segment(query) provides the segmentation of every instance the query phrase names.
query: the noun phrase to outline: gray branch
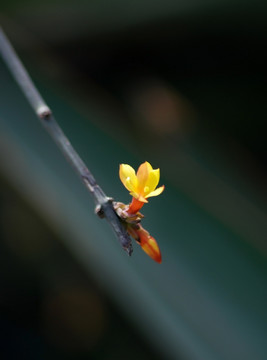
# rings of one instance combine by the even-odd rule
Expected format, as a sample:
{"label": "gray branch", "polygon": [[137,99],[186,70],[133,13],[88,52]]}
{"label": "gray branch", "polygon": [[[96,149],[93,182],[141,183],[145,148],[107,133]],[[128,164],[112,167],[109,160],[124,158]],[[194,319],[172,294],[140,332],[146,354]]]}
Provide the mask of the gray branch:
{"label": "gray branch", "polygon": [[43,125],[82,180],[94,199],[99,214],[109,222],[118,238],[121,245],[130,256],[132,252],[132,247],[130,238],[122,222],[117,215],[113,207],[113,202],[111,198],[107,197],[102,189],[96,182],[94,177],[78,154],[74,149],[53,116],[52,112],[43,99],[35,86],[26,70],[14,50],[0,26],[0,52],[4,61],[9,69],[15,80],[20,87],[25,96]]}

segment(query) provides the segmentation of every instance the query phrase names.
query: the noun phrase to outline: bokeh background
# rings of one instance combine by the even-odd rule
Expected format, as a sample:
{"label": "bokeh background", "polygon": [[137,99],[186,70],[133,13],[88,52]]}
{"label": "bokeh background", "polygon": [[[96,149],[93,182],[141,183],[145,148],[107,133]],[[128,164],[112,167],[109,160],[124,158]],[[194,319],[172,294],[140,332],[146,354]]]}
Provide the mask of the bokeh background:
{"label": "bokeh background", "polygon": [[128,163],[135,167],[146,160],[161,171],[161,184],[165,184],[166,191],[143,208],[145,226],[156,238],[162,250],[163,262],[160,266],[146,256],[136,243],[131,259],[124,253],[107,223],[94,215],[94,204],[87,191],[39,123],[4,63],[0,61],[0,359],[103,359],[264,360],[267,354],[266,333],[267,227],[266,204],[267,157],[266,126],[266,45],[267,35],[266,20],[267,4],[263,1],[183,1],[59,0],[47,1],[13,0],[1,3],[1,24],[64,131],[108,195],[126,203],[131,200],[118,178],[119,163]]}

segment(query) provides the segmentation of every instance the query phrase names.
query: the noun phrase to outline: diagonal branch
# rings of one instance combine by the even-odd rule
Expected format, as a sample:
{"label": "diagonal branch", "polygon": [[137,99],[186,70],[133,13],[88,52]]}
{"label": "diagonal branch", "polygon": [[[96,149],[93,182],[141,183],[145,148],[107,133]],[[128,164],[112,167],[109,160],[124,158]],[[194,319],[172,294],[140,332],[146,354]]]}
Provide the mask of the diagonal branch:
{"label": "diagonal branch", "polygon": [[94,199],[96,206],[97,212],[101,217],[105,217],[112,227],[120,242],[125,251],[131,256],[132,251],[132,247],[130,238],[123,224],[114,210],[112,199],[106,196],[104,192],[96,182],[94,177],[78,154],[72,146],[53,116],[52,112],[43,99],[31,79],[25,68],[15,52],[8,39],[0,26],[0,52],[4,61],[9,69],[15,80],[20,87],[25,96],[43,125],[60,149],[64,155],[79,175]]}

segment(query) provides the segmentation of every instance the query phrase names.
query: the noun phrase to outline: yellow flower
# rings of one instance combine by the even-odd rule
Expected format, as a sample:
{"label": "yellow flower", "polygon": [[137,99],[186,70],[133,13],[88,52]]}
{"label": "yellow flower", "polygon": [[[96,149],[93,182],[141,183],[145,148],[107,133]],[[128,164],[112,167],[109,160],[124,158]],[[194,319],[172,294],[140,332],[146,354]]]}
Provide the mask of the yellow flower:
{"label": "yellow flower", "polygon": [[129,165],[125,164],[121,164],[119,174],[121,180],[124,186],[129,190],[131,195],[141,203],[147,203],[147,198],[160,195],[164,189],[164,185],[158,188],[156,188],[159,182],[160,174],[159,169],[153,169],[149,162],[147,161],[141,164],[137,172]]}
{"label": "yellow flower", "polygon": [[148,202],[147,198],[160,195],[164,189],[164,185],[158,188],[157,187],[160,177],[160,173],[159,169],[153,169],[149,162],[145,162],[139,166],[137,173],[135,171],[130,165],[124,164],[120,165],[119,175],[123,184],[130,192],[133,197],[131,202],[129,205],[119,204],[116,209],[118,215],[126,222],[128,232],[138,243],[145,252],[154,260],[159,263],[162,261],[159,247],[155,239],[140,225],[140,221],[143,216],[139,212],[143,205]]}

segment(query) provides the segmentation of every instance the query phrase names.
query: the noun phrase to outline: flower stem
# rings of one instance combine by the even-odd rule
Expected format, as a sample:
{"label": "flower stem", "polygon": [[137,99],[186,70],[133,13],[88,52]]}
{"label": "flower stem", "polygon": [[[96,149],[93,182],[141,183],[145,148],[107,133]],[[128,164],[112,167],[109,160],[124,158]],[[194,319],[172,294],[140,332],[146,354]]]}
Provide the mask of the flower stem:
{"label": "flower stem", "polygon": [[132,201],[129,206],[129,209],[126,211],[130,214],[135,214],[143,207],[144,203],[145,202],[142,202],[133,197],[132,200]]}

